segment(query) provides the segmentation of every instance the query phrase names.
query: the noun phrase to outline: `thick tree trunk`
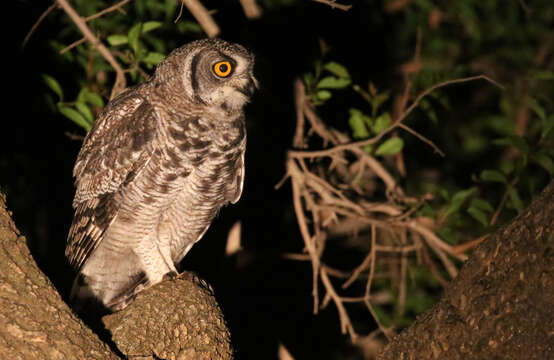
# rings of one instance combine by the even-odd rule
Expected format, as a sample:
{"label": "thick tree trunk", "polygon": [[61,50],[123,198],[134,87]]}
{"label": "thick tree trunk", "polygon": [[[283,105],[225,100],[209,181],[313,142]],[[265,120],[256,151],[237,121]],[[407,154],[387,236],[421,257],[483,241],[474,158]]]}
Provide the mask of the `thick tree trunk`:
{"label": "thick tree trunk", "polygon": [[[492,235],[477,248],[456,279],[449,285],[442,300],[392,341],[378,359],[548,359],[554,353],[554,248],[554,180],[522,215]],[[0,193],[0,354],[5,358],[34,359],[116,359],[116,355],[73,314],[38,268],[29,253],[24,236],[20,236],[5,207],[5,198]],[[218,307],[209,290],[186,277],[164,282],[141,293],[129,307],[118,313],[105,317],[104,321],[118,349],[130,358],[154,359],[232,359],[228,332]]]}
{"label": "thick tree trunk", "polygon": [[417,319],[415,323],[392,340],[378,359],[382,360],[397,359],[510,359],[546,360],[554,358],[554,180],[531,205],[527,210],[508,225],[493,234],[476,249],[457,277],[447,288],[441,301]]}
{"label": "thick tree trunk", "polygon": [[[117,355],[74,315],[58,294],[50,282],[38,268],[30,254],[24,237],[20,236],[6,208],[4,195],[0,193],[0,354],[2,359],[38,360],[43,359],[119,359]],[[121,312],[104,317],[104,321],[118,350],[130,359],[229,359],[233,358],[229,334],[219,308],[210,290],[190,277],[182,277],[177,279],[165,281],[141,293],[133,303]]]}

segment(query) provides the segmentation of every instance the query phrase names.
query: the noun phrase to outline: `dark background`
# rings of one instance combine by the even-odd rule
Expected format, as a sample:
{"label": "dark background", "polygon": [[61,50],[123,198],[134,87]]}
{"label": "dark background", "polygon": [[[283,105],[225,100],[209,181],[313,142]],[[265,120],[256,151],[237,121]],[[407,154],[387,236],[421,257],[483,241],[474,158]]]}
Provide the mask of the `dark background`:
{"label": "dark background", "polygon": [[[262,87],[246,110],[248,131],[245,189],[239,202],[222,210],[202,240],[194,246],[182,263],[182,269],[194,271],[211,284],[228,322],[239,359],[261,359],[276,358],[278,343],[283,343],[297,359],[362,359],[356,349],[349,345],[348,337],[340,333],[338,314],[332,303],[317,315],[312,314],[311,263],[283,259],[282,253],[302,251],[303,247],[292,206],[290,185],[287,181],[278,191],[273,188],[285,174],[286,152],[291,143],[296,121],[293,94],[293,79],[313,69],[315,61],[321,58],[320,40],[324,40],[330,50],[324,61],[335,61],[346,66],[355,82],[364,86],[371,80],[379,89],[399,90],[403,84],[398,65],[412,59],[416,38],[405,39],[407,25],[402,13],[384,15],[382,1],[352,1],[353,9],[346,13],[312,1],[288,6],[269,6],[271,1],[264,1],[264,14],[260,20],[246,20],[238,1],[205,1],[206,8],[218,8],[214,17],[222,31],[221,38],[239,43],[251,49],[256,56],[256,74]],[[4,113],[0,141],[0,188],[7,196],[7,202],[17,226],[26,237],[35,260],[66,299],[74,276],[64,257],[65,241],[73,214],[71,206],[74,191],[72,170],[81,142],[71,138],[68,134],[84,135],[84,131],[52,108],[48,101],[53,92],[42,81],[41,74],[49,74],[60,82],[70,98],[80,90],[75,75],[82,71],[75,65],[64,63],[49,44],[50,40],[63,38],[66,45],[79,38],[61,31],[61,9],[49,16],[37,29],[26,46],[22,47],[23,38],[52,1],[19,0],[8,4],[4,16],[15,20],[4,34],[8,44],[4,46]],[[462,152],[461,132],[472,132],[468,124],[478,122],[476,114],[498,110],[498,89],[480,82],[446,89],[451,101],[451,109],[439,109],[440,127],[417,115],[410,125],[433,140],[448,156],[446,160],[435,155],[429,147],[413,137],[405,137],[408,174],[416,174],[426,168],[434,168],[435,178],[463,189],[473,185],[470,174],[478,169],[497,166],[498,149],[485,146],[479,152]],[[348,131],[348,107],[365,107],[349,92],[334,92],[332,101],[317,109],[325,121],[342,130]],[[231,227],[239,219],[242,223],[242,251],[230,257],[225,256],[226,237]],[[357,330],[365,335],[376,328],[369,313],[361,307],[351,306],[349,313]],[[351,269],[363,259],[364,254],[332,248],[327,260]],[[169,50],[194,39],[161,29]],[[516,40],[525,43],[526,37],[509,42],[489,43],[483,53],[492,53],[498,45],[518,49]],[[471,61],[472,44],[469,37],[457,59],[462,63]],[[501,195],[501,187],[494,185],[486,188],[490,197]],[[541,172],[539,185],[548,183],[543,171],[536,167],[532,171]],[[444,33],[460,31],[453,25],[446,25]],[[134,16],[132,6],[127,5],[128,16]],[[402,185],[409,189],[408,178]],[[486,133],[480,127],[474,133]]]}
{"label": "dark background", "polygon": [[[331,9],[321,4],[309,3],[304,8],[284,9],[265,13],[261,21],[246,21],[238,2],[221,6],[215,18],[221,28],[223,39],[239,42],[252,50],[257,56],[256,73],[262,88],[247,108],[248,144],[246,161],[247,173],[243,197],[236,205],[223,209],[203,239],[188,253],[181,267],[196,272],[212,284],[229,324],[238,353],[238,358],[276,358],[278,342],[282,342],[298,358],[331,358],[349,353],[347,337],[340,335],[338,316],[332,304],[316,316],[312,315],[311,268],[310,263],[282,260],[282,252],[302,252],[302,244],[292,207],[290,187],[288,181],[279,191],[273,188],[284,175],[285,153],[291,142],[295,121],[292,87],[294,77],[312,69],[313,63],[320,55],[318,39],[324,38],[336,55],[333,59],[359,71],[362,79],[383,77],[383,73],[373,71],[385,67],[383,58],[362,54],[361,43],[372,43],[373,48],[385,47],[384,24],[372,24],[367,20],[368,8],[358,7],[356,12],[346,13]],[[71,84],[72,69],[61,63],[47,42],[58,35],[60,25],[47,19],[34,33],[26,47],[22,47],[23,39],[40,15],[52,3],[48,1],[17,1],[9,16],[17,19],[7,36],[9,47],[4,56],[8,63],[4,74],[6,89],[4,104],[10,115],[4,116],[0,157],[0,185],[19,229],[28,240],[33,256],[63,296],[67,298],[73,275],[64,258],[65,241],[72,218],[71,202],[74,192],[72,168],[81,143],[68,137],[67,133],[84,134],[83,130],[47,106],[45,94],[50,91],[41,79],[43,73],[54,75],[62,84]],[[224,255],[226,237],[231,225],[238,220],[242,221],[244,251],[230,258]],[[192,39],[171,39],[177,46]],[[369,313],[359,320],[371,324]],[[340,57],[356,51],[356,56]]]}

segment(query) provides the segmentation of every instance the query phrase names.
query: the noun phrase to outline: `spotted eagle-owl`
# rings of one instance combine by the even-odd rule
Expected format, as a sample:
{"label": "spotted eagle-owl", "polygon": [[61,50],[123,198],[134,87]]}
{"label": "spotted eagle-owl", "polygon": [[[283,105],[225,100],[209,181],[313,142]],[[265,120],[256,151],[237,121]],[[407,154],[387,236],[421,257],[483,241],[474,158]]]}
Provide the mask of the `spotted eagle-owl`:
{"label": "spotted eagle-owl", "polygon": [[254,56],[242,46],[220,40],[199,40],[174,50],[158,67],[149,81],[124,91],[108,104],[85,139],[74,168],[76,192],[73,203],[75,214],[69,233],[66,256],[78,273],[71,294],[73,304],[94,300],[113,312],[125,308],[139,291],[161,281],[165,274],[177,275],[176,265],[204,234],[218,211],[224,205],[237,202],[242,194],[245,168],[244,159],[246,141],[244,107],[257,86],[253,71]]}

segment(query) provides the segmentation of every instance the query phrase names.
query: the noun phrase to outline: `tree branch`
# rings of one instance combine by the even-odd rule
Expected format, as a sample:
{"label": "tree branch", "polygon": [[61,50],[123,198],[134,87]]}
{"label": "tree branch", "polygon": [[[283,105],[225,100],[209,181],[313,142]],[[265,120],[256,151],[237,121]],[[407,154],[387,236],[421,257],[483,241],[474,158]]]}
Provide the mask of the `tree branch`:
{"label": "tree branch", "polygon": [[114,97],[126,87],[126,81],[123,69],[121,68],[119,64],[108,49],[104,45],[92,32],[86,24],[86,22],[70,5],[67,0],[57,0],[58,3],[79,29],[87,40],[91,42],[105,59],[113,68],[116,72],[116,79],[110,98]]}
{"label": "tree branch", "polygon": [[539,360],[551,357],[553,335],[551,331],[554,320],[554,277],[552,273],[552,250],[554,246],[554,179],[547,187],[518,218],[489,236],[477,247],[454,281],[449,284],[441,301],[417,319],[415,323],[392,340],[378,359],[382,360],[395,359],[520,359]]}

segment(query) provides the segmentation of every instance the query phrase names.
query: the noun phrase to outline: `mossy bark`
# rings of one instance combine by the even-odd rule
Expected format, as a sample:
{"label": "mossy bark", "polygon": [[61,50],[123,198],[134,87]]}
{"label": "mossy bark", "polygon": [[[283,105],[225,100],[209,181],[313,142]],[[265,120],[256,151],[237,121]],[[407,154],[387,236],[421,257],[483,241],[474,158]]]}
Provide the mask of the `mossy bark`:
{"label": "mossy bark", "polygon": [[[3,359],[41,360],[72,359],[119,359],[118,355],[81,321],[64,302],[46,276],[39,270],[28,249],[26,239],[20,235],[5,205],[5,196],[0,193],[0,353]],[[118,350],[128,358],[155,359],[232,359],[233,355],[230,343],[230,337],[221,312],[211,292],[189,275],[177,279],[165,281],[141,293],[133,303],[121,312],[104,317],[104,321]]]}
{"label": "mossy bark", "polygon": [[542,360],[552,358],[554,349],[554,180],[519,217],[487,238],[473,253],[458,275],[447,288],[441,301],[417,319],[415,323],[392,340],[378,359],[382,360],[397,359],[513,359]]}

